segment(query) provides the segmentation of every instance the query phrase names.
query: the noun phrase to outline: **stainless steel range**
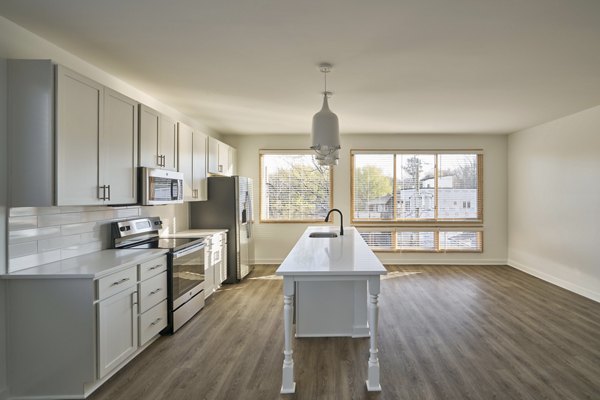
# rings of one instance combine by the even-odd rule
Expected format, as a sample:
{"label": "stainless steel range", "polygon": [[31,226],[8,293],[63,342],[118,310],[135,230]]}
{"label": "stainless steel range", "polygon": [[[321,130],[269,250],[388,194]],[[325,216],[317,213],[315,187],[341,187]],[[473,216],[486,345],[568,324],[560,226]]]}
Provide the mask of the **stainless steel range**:
{"label": "stainless steel range", "polygon": [[168,327],[161,333],[168,334],[175,332],[199,311],[203,308],[205,296],[204,289],[205,267],[205,259],[204,250],[206,245],[203,238],[159,238],[159,232],[162,227],[162,221],[157,217],[147,217],[125,221],[111,223],[113,247],[121,249],[168,249],[168,313]]}

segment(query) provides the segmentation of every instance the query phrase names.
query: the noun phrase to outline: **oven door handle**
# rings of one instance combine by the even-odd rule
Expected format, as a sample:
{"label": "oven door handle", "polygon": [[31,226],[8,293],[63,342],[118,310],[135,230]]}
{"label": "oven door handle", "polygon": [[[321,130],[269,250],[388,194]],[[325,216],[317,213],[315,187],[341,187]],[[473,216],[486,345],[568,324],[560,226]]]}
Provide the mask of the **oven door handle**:
{"label": "oven door handle", "polygon": [[205,242],[201,244],[195,245],[181,250],[174,253],[173,255],[173,259],[177,259],[178,258],[198,251],[206,247],[206,246]]}

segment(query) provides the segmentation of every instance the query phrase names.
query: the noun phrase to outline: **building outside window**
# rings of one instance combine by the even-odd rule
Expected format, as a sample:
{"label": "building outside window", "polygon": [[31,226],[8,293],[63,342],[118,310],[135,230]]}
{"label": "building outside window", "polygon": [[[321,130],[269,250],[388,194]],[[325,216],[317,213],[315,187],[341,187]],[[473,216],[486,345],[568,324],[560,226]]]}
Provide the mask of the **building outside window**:
{"label": "building outside window", "polygon": [[[351,152],[352,183],[352,223],[359,226],[365,240],[376,250],[401,251],[482,251],[483,192],[482,177],[483,155],[481,151],[422,151],[416,152],[355,150]],[[407,224],[420,224],[429,227],[416,229],[405,228]],[[387,228],[377,230],[378,226]]]}

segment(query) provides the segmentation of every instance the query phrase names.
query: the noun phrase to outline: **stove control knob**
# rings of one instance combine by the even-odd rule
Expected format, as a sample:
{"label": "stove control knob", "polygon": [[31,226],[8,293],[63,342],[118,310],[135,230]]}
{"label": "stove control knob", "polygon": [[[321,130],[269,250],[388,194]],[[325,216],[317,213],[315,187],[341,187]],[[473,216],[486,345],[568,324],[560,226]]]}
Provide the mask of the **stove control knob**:
{"label": "stove control knob", "polygon": [[126,229],[127,228],[123,226],[119,228],[120,230],[120,231],[124,232]]}

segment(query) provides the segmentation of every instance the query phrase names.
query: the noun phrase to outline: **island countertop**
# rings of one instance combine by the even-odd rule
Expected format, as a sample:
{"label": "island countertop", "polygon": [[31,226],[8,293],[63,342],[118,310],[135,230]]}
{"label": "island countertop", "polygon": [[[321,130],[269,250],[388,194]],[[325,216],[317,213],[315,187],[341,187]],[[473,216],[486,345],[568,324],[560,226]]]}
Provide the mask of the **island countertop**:
{"label": "island countertop", "polygon": [[[277,275],[375,275],[384,275],[388,272],[354,227],[344,227],[344,235],[339,235],[339,228],[328,226],[312,226],[307,228],[276,272]],[[332,238],[309,238],[311,232],[333,232],[338,233],[338,237]]]}

